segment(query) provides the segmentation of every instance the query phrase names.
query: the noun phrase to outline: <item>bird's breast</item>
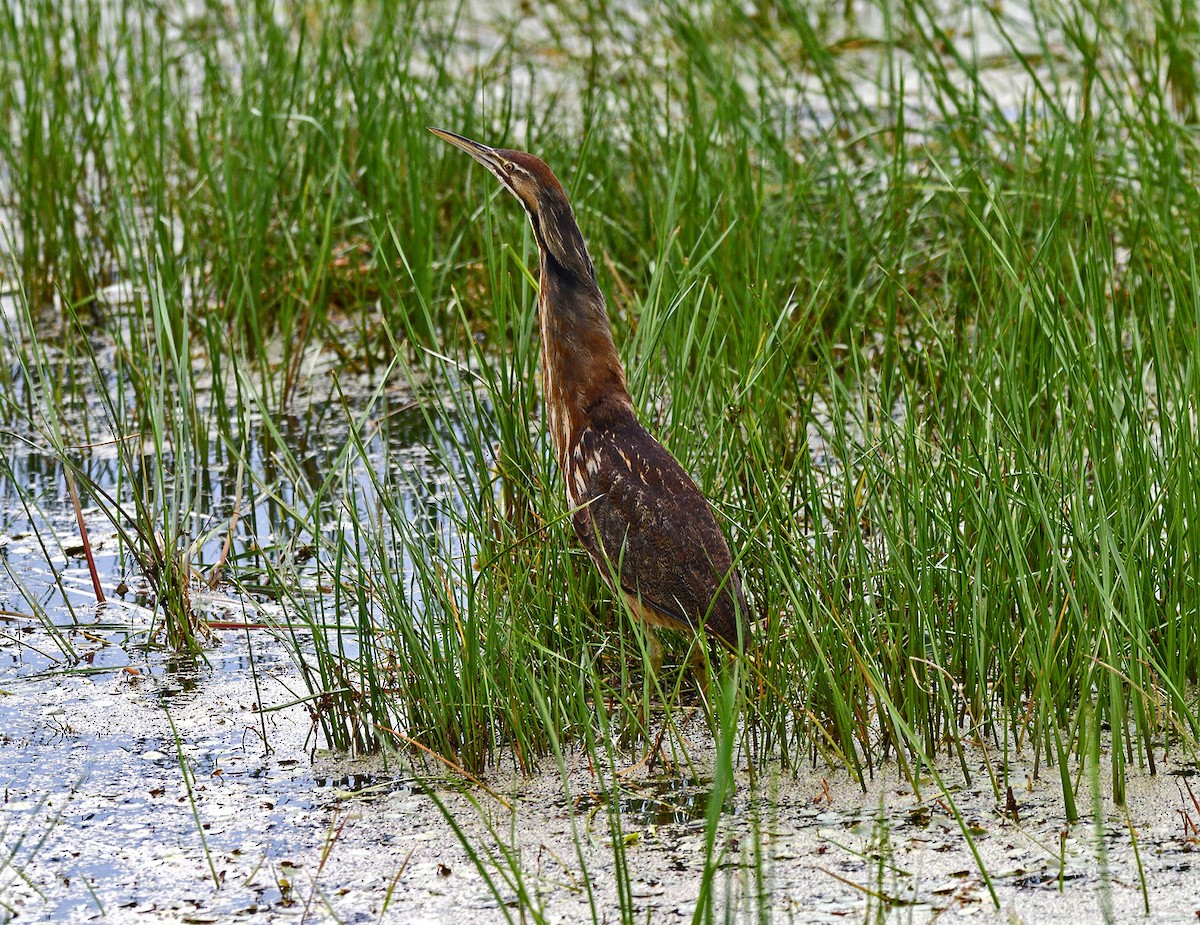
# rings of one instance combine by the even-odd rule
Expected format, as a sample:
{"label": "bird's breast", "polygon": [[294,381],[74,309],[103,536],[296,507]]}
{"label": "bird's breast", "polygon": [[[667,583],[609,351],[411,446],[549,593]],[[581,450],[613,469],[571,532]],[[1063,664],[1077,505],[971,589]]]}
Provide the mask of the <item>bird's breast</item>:
{"label": "bird's breast", "polygon": [[561,466],[569,438],[566,415],[561,398],[561,387],[553,365],[543,358],[542,369],[542,380],[547,430],[551,438],[556,454]]}
{"label": "bird's breast", "polygon": [[586,430],[575,443],[570,453],[565,455],[564,479],[568,504],[573,508],[587,503],[595,496],[597,489],[595,485],[601,464],[599,448],[586,439]]}

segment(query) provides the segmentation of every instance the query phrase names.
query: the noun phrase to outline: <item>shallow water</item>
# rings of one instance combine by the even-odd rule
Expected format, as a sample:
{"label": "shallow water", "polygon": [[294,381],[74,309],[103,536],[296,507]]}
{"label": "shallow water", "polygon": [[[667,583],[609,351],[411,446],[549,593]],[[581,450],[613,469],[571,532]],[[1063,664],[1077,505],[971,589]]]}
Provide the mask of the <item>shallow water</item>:
{"label": "shallow water", "polygon": [[[588,919],[587,881],[608,921],[616,914],[617,896],[610,808],[617,804],[638,920],[687,920],[695,908],[702,862],[712,751],[701,719],[682,723],[693,770],[660,765],[617,778],[578,755],[568,756],[568,793],[553,768],[527,779],[494,771],[488,786],[516,808],[512,812],[477,788],[461,792],[432,769],[398,759],[347,760],[322,752],[304,707],[292,704],[302,689],[286,651],[262,631],[222,631],[205,667],[180,662],[162,653],[97,647],[93,674],[46,674],[17,656],[8,625],[0,684],[0,782],[3,786],[0,921],[239,921],[454,922],[466,911],[477,921],[503,921],[517,895],[502,873],[519,856],[528,901],[554,922]],[[717,876],[718,908],[745,912],[759,890],[780,921],[838,922],[878,912],[882,919],[908,921],[968,917],[984,921],[1103,921],[1177,922],[1194,921],[1200,906],[1199,852],[1196,768],[1164,756],[1159,777],[1133,774],[1128,801],[1153,912],[1144,919],[1136,859],[1125,814],[1101,794],[1102,824],[1067,826],[1050,768],[1034,781],[1028,760],[1009,759],[1017,819],[989,786],[984,757],[997,769],[1000,755],[968,751],[973,780],[949,776],[950,792],[977,845],[1003,907],[997,912],[948,802],[928,779],[918,797],[892,766],[882,767],[864,791],[844,772],[827,768],[759,775],[752,787],[744,761],[717,835],[725,857]],[[498,897],[486,885],[429,795],[436,792],[479,851],[492,850]],[[37,631],[23,634],[38,646],[49,645]]]}

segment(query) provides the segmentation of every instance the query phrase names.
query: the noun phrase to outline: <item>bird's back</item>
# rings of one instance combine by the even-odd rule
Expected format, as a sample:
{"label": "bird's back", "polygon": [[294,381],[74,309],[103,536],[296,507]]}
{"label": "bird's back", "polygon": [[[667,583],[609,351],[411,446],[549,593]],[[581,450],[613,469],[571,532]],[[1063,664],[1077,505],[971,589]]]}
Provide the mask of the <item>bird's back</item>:
{"label": "bird's back", "polygon": [[628,404],[616,401],[602,413],[593,413],[588,425],[580,431],[568,453],[567,491],[578,536],[607,579],[643,608],[651,608],[659,624],[682,630],[704,627],[735,650],[748,641],[748,613],[742,587],[725,540],[707,500],[680,464],[637,420]]}

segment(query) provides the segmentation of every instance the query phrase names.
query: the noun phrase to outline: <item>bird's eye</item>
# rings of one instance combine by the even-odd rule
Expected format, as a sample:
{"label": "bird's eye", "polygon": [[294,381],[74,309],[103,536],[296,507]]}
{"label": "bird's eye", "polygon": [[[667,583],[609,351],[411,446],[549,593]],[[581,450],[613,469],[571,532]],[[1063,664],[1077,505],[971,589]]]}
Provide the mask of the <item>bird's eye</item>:
{"label": "bird's eye", "polygon": [[511,161],[504,162],[504,167],[507,172],[511,173],[515,171],[516,167],[515,163]]}

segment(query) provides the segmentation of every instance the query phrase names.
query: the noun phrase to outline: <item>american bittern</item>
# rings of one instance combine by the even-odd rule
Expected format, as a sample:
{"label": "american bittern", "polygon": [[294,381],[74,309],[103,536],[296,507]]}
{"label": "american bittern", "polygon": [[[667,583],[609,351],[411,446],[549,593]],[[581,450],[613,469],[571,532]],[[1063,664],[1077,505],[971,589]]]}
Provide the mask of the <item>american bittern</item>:
{"label": "american bittern", "polygon": [[651,627],[662,627],[694,633],[701,626],[736,652],[749,642],[748,611],[740,580],[725,539],[704,495],[674,457],[644,428],[635,415],[591,259],[562,186],[543,160],[524,152],[495,149],[448,131],[430,128],[435,135],[471,155],[515,195],[527,213],[540,254],[539,312],[542,377],[547,425],[563,476],[576,534],[607,581],[622,594],[631,612],[645,624],[654,672],[661,668],[662,648]]}

